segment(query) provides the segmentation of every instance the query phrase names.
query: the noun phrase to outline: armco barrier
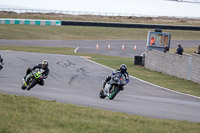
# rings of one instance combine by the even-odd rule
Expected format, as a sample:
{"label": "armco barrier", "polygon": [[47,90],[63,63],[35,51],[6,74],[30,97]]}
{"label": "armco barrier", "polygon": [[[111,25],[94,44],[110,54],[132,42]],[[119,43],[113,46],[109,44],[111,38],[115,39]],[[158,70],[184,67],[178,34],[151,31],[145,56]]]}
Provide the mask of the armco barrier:
{"label": "armco barrier", "polygon": [[152,50],[154,51],[149,51],[148,50],[147,55],[145,58],[145,67],[152,70],[160,72],[180,78],[193,81],[193,82],[200,83],[200,71],[199,67],[200,61],[200,55],[195,54],[189,55],[187,54],[179,55],[172,53],[165,53],[158,51]]}
{"label": "armco barrier", "polygon": [[81,26],[90,26],[107,27],[113,27],[130,28],[139,28],[154,29],[159,28],[157,29],[162,29],[179,30],[187,30],[200,31],[200,27],[198,26],[187,26],[171,25],[161,25],[145,24],[138,24],[122,23],[112,23],[98,22],[94,22],[78,21],[62,21],[62,25],[66,25]]}
{"label": "armco barrier", "polygon": [[8,19],[4,18],[0,18],[0,24],[18,24],[33,25],[41,25],[56,26],[61,26],[61,21],[55,20],[41,20],[27,19],[14,19],[6,18]]}

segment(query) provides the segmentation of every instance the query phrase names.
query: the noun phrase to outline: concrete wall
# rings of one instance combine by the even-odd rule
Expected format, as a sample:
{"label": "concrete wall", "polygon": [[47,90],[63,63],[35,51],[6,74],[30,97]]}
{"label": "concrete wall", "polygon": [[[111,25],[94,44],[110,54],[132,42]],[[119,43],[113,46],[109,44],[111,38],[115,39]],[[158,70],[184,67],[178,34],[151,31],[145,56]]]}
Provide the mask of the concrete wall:
{"label": "concrete wall", "polygon": [[165,53],[157,51],[149,51],[148,50],[147,55],[145,58],[145,67],[149,69],[173,76],[184,79],[189,80],[191,80],[195,82],[200,83],[200,66],[199,68],[200,62],[200,56],[195,54],[191,55],[186,54],[180,55],[179,55],[172,53]]}
{"label": "concrete wall", "polygon": [[200,84],[200,55],[194,54],[192,55],[192,59],[191,74],[191,80]]}

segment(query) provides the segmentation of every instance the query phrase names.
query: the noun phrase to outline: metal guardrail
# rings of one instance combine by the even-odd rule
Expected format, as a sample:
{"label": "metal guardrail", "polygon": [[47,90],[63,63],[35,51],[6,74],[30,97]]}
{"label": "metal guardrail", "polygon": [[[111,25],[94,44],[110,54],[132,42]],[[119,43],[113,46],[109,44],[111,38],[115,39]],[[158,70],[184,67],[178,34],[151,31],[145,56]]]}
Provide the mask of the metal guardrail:
{"label": "metal guardrail", "polygon": [[200,4],[200,0],[175,0],[173,1],[182,2],[193,3]]}

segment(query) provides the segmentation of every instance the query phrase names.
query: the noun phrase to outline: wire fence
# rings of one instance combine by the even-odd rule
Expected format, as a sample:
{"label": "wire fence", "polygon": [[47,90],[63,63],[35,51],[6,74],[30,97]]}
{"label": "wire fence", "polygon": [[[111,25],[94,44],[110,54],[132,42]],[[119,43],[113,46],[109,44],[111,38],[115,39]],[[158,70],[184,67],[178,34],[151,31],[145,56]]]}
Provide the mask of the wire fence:
{"label": "wire fence", "polygon": [[100,12],[93,12],[77,11],[72,11],[56,10],[48,10],[32,9],[24,9],[8,8],[0,8],[0,11],[3,12],[15,12],[19,14],[22,13],[47,13],[62,14],[77,15],[90,15],[105,16],[128,16],[143,17],[161,17],[158,15],[153,15],[149,16],[149,15],[138,14],[134,14],[120,13],[116,13]]}
{"label": "wire fence", "polygon": [[195,3],[200,4],[200,0],[175,0],[173,1],[182,2]]}
{"label": "wire fence", "polygon": [[[78,11],[72,11],[56,10],[50,10],[34,9],[25,9],[9,8],[0,8],[0,12],[14,12],[19,14],[24,13],[39,13],[46,14],[44,13],[49,14],[58,14],[75,15],[88,15],[105,16],[116,16],[125,17],[123,16],[128,17],[163,17],[170,18],[168,17],[179,18],[188,18],[184,16],[172,16],[156,15],[139,14],[117,13],[113,13],[103,12],[94,12]],[[199,19],[199,17],[187,17],[190,18]]]}

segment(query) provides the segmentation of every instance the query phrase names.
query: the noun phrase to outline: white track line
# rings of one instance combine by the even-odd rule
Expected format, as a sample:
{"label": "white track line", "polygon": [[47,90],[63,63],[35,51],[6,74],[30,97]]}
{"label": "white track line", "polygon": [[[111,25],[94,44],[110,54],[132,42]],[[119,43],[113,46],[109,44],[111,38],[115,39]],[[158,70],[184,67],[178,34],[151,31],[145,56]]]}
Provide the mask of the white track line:
{"label": "white track line", "polygon": [[78,46],[74,51],[74,53],[77,53],[77,51],[79,48]]}
{"label": "white track line", "polygon": [[[148,84],[162,89],[172,92],[179,94],[180,94],[193,97],[199,99],[200,99],[200,97],[199,97],[192,95],[183,93],[168,89],[169,88],[165,88],[151,83],[143,80],[130,75],[129,74],[130,77],[136,79],[140,81]],[[85,60],[86,60],[95,64],[102,66],[111,70],[116,70],[114,69],[113,69],[104,65],[98,63],[91,60],[85,58]]]}

